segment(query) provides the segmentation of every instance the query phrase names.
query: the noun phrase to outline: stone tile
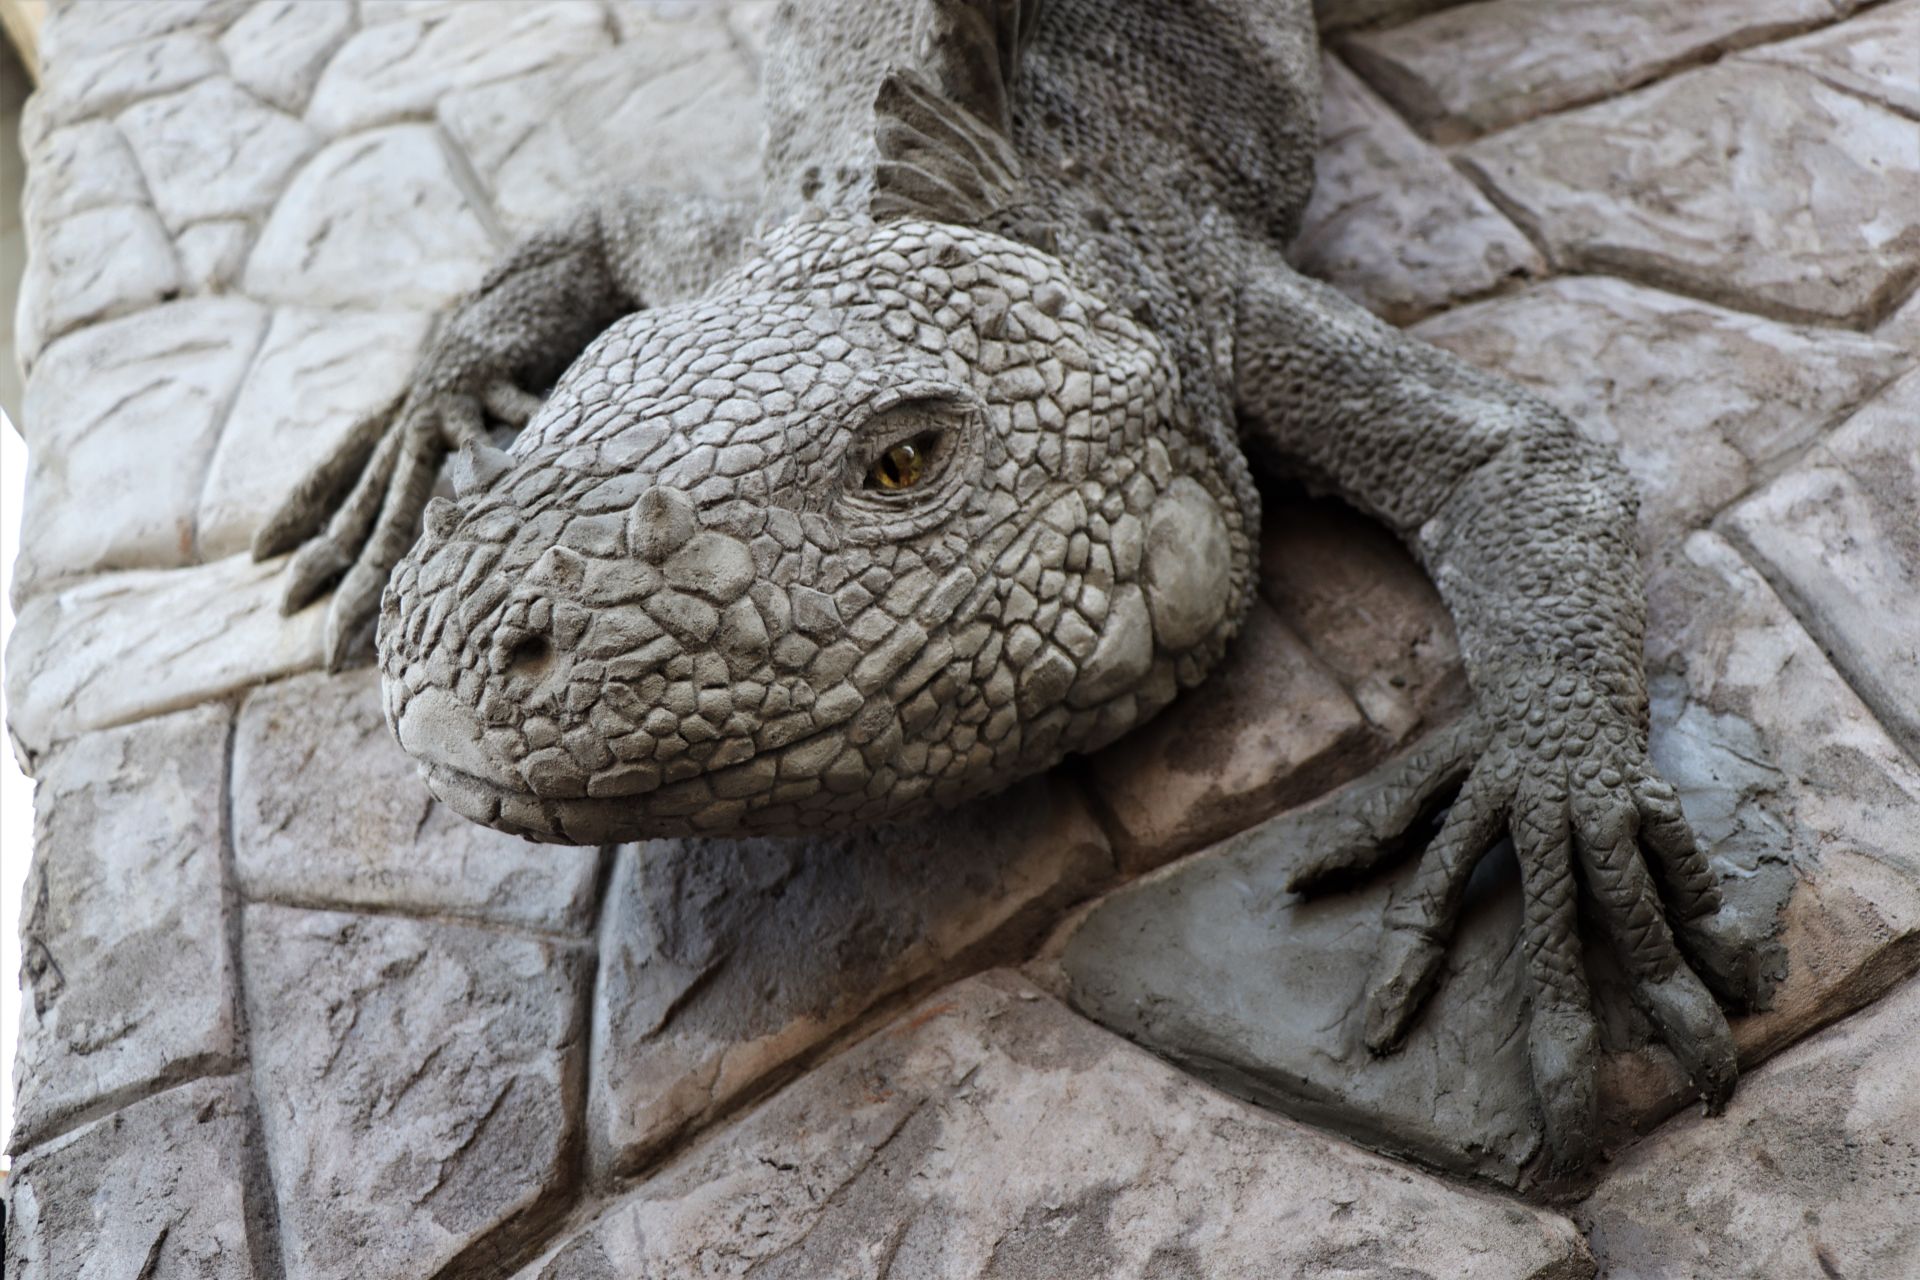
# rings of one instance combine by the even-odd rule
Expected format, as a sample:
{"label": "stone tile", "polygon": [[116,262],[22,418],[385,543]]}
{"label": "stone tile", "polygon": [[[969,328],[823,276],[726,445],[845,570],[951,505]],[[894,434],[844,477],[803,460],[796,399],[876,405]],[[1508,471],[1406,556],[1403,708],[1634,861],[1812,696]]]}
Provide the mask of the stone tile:
{"label": "stone tile", "polygon": [[1458,300],[1487,292],[1507,280],[1545,274],[1545,263],[1537,251],[1440,152],[1422,141],[1335,58],[1323,59],[1322,143],[1316,162],[1314,192],[1289,255],[1297,268],[1332,283],[1392,323],[1403,324]]}
{"label": "stone tile", "polygon": [[[43,124],[52,126],[113,113],[139,100],[179,90],[222,70],[218,50],[209,35],[200,31],[179,31],[119,43],[95,42],[85,37],[72,41],[70,53],[65,35],[42,47]],[[84,13],[89,6],[72,6]]]}
{"label": "stone tile", "polygon": [[464,820],[433,800],[383,721],[377,671],[364,669],[341,676],[307,675],[265,686],[248,697],[238,718],[233,765],[233,834],[236,870],[243,894],[299,904],[360,907],[463,916],[510,926],[581,935],[591,928],[600,856],[598,850],[531,844]]}
{"label": "stone tile", "polygon": [[1574,1210],[1606,1275],[1624,1280],[1737,1280],[1792,1276],[1892,1277],[1920,1273],[1920,1219],[1913,1207],[1920,1176],[1920,1094],[1913,1089],[1913,1046],[1920,1041],[1920,984],[1910,981],[1880,1004],[1795,1048],[1745,1080],[1723,1118],[1678,1120],[1617,1161],[1593,1195]]}
{"label": "stone tile", "polygon": [[223,293],[232,290],[243,270],[253,237],[253,224],[241,219],[223,219],[199,223],[185,228],[174,238],[184,291],[194,294]]}
{"label": "stone tile", "polygon": [[198,544],[203,556],[222,556],[249,548],[255,531],[299,481],[339,445],[356,422],[391,405],[404,393],[432,322],[427,313],[287,307],[276,311],[259,351],[240,386],[214,454],[199,503]]}
{"label": "stone tile", "polygon": [[1731,62],[1684,74],[1622,99],[1530,124],[1469,147],[1459,157],[1564,269],[1617,273],[1780,318],[1853,325],[1873,324],[1906,294],[1920,269],[1920,134],[1909,120],[1800,71],[1763,63]]}
{"label": "stone tile", "polygon": [[1834,87],[1871,98],[1907,115],[1920,118],[1920,1],[1903,0],[1871,10],[1852,20],[1797,39],[1761,48],[1745,56],[1807,70]]}
{"label": "stone tile", "polygon": [[24,895],[21,1035],[14,1069],[18,1102],[10,1148],[20,1152],[85,1116],[186,1078],[231,1068],[238,1054],[234,976],[228,949],[228,897],[223,871],[224,783],[229,717],[225,707],[211,707],[77,739],[49,755],[38,775],[32,861]]}
{"label": "stone tile", "polygon": [[1382,526],[1335,499],[1311,499],[1292,493],[1267,497],[1262,528],[1261,593],[1280,618],[1337,677],[1369,721],[1392,743],[1447,722],[1471,702],[1452,621],[1433,583],[1405,547]]}
{"label": "stone tile", "polygon": [[299,120],[259,101],[225,76],[211,76],[180,92],[139,102],[116,119],[140,161],[155,208],[171,232],[205,219],[245,217],[266,213],[285,186],[290,175],[319,144],[319,137]]}
{"label": "stone tile", "polygon": [[1920,433],[1920,372],[1906,375],[1813,449],[1799,464],[1729,512],[1727,527],[1795,607],[1795,612],[1897,739],[1920,760]]}
{"label": "stone tile", "polygon": [[19,1159],[9,1175],[5,1271],[16,1280],[107,1280],[124,1277],[191,1277],[195,1280],[261,1280],[278,1275],[273,1242],[265,1236],[271,1208],[262,1199],[258,1128],[244,1087],[232,1077],[190,1083],[135,1104]]}
{"label": "stone tile", "polygon": [[30,593],[63,576],[102,570],[178,566],[193,561],[195,515],[207,464],[228,407],[265,326],[265,311],[241,298],[212,298],[178,302],[91,327],[50,347],[29,376],[24,414],[31,445],[16,594]]}
{"label": "stone tile", "polygon": [[1222,665],[1198,688],[1186,691],[1167,711],[1087,760],[1089,787],[1111,830],[1123,870],[1144,870],[1254,824],[1280,810],[1309,799],[1364,768],[1377,749],[1367,723],[1334,676],[1266,605],[1256,603]]}
{"label": "stone tile", "polygon": [[484,929],[252,904],[245,909],[243,945],[255,1085],[279,1209],[287,1274],[315,1280],[408,1280],[425,1275],[486,1273],[476,1260],[518,1247],[522,1234],[542,1227],[569,1191],[577,1131],[585,956],[576,948]]}
{"label": "stone tile", "polygon": [[191,569],[103,574],[75,586],[39,595],[21,606],[6,656],[8,727],[22,765],[31,773],[34,760],[52,744],[88,730],[114,726],[222,697],[254,683],[321,665],[324,601],[288,619],[278,613],[285,559],[255,565],[241,555]]}
{"label": "stone tile", "polygon": [[1697,525],[1793,457],[1831,423],[1893,376],[1908,357],[1895,343],[1845,332],[1790,326],[1615,280],[1573,277],[1431,318],[1414,328],[1416,335],[1526,385],[1570,415],[1589,434],[1616,446],[1640,490],[1643,546],[1653,547]]}
{"label": "stone tile", "polygon": [[1397,23],[1459,3],[1459,0],[1314,0],[1314,11],[1322,32],[1328,34],[1354,28]]}
{"label": "stone tile", "polygon": [[297,115],[303,112],[327,60],[343,44],[353,28],[354,10],[346,4],[312,3],[308,0],[264,0],[249,7],[220,39],[219,45],[233,79],[261,100]]}
{"label": "stone tile", "polygon": [[706,1120],[892,995],[1020,953],[1059,913],[1111,872],[1107,844],[1076,792],[1058,780],[1040,778],[1010,794],[909,827],[878,827],[830,839],[657,841],[619,852],[606,919],[594,1026],[589,1116],[592,1163],[599,1170],[636,1168],[687,1127]]}
{"label": "stone tile", "polygon": [[1013,974],[995,973],[950,987],[689,1151],[521,1272],[521,1280],[583,1280],[624,1275],[748,1274],[771,1276],[1181,1276],[1412,1274],[1536,1277],[1590,1275],[1592,1264],[1573,1224],[1554,1214],[1457,1188],[1287,1122],[1265,1116],[1196,1084],[1073,1015]]}
{"label": "stone tile", "polygon": [[20,285],[16,327],[20,365],[30,371],[50,342],[81,326],[151,306],[176,295],[181,287],[180,273],[167,232],[151,208],[144,204],[119,204],[88,209],[48,225],[32,227],[32,247]]}
{"label": "stone tile", "polygon": [[74,214],[113,205],[140,205],[148,203],[145,179],[120,130],[111,122],[97,120],[51,131],[32,151],[22,198],[26,222],[40,234]]}
{"label": "stone tile", "polygon": [[1833,19],[1836,6],[1829,0],[1704,0],[1672,5],[1616,0],[1485,0],[1451,7],[1401,26],[1349,36],[1339,46],[1356,67],[1426,134],[1444,142],[1458,142],[1551,112],[1613,95],[1728,50],[1764,42]]}
{"label": "stone tile", "polygon": [[39,39],[43,70],[82,53],[102,51],[170,35],[191,32],[213,34],[251,4],[252,0],[90,0],[86,3],[51,6]]}
{"label": "stone tile", "polygon": [[441,119],[487,185],[504,224],[520,233],[565,215],[596,185],[640,184],[721,196],[743,197],[758,191],[762,121],[755,82],[715,10],[708,19],[671,24],[660,39],[633,41],[591,60],[449,96],[440,106]]}
{"label": "stone tile", "polygon": [[343,134],[381,124],[428,115],[442,97],[457,90],[525,73],[602,51],[612,43],[604,11],[591,0],[551,0],[543,4],[520,0],[495,0],[487,5],[462,5],[370,25],[349,38],[327,65],[313,94],[308,120],[327,133]]}
{"label": "stone tile", "polygon": [[498,250],[484,212],[471,204],[434,128],[423,125],[403,125],[340,139],[320,152],[296,176],[269,217],[250,258],[244,278],[245,292],[263,300],[299,305],[395,309],[439,309],[479,283]]}
{"label": "stone tile", "polygon": [[[1379,920],[1390,888],[1411,866],[1351,892],[1306,901],[1283,891],[1288,870],[1321,840],[1330,804],[1283,816],[1114,893],[1083,916],[1057,946],[1066,987],[1077,1008],[1230,1090],[1320,1125],[1443,1167],[1525,1187],[1536,1177],[1539,1145],[1521,1027],[1524,989],[1515,940],[1521,906],[1510,852],[1483,862],[1437,990],[1399,1053],[1376,1059],[1363,1047],[1357,1005],[1379,945]],[[1920,770],[1884,733],[1752,569],[1715,535],[1701,533],[1665,552],[1651,580],[1652,756],[1659,771],[1675,785],[1702,846],[1726,879],[1730,915],[1752,937],[1778,931],[1789,962],[1768,1011],[1733,1020],[1743,1063],[1749,1066],[1880,993],[1920,964],[1920,859],[1910,816],[1920,809]],[[1609,974],[1606,955],[1590,941],[1606,1060],[1601,1111],[1617,1143],[1670,1113],[1688,1097],[1683,1075]]]}

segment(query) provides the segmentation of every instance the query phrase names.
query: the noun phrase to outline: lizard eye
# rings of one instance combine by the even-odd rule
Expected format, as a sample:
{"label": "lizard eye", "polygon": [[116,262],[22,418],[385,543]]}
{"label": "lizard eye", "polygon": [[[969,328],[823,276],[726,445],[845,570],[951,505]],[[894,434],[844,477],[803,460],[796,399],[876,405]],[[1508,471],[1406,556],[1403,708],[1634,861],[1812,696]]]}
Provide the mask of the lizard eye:
{"label": "lizard eye", "polygon": [[919,436],[895,443],[883,452],[870,466],[865,481],[865,488],[895,491],[911,488],[928,473],[938,442],[937,433],[924,433]]}

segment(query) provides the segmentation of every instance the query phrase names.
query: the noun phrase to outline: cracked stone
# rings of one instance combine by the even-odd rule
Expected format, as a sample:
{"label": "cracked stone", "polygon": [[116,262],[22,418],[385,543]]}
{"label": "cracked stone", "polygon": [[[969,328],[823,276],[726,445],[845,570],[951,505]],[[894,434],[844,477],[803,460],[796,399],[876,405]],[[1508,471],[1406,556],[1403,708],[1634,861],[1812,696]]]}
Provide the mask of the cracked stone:
{"label": "cracked stone", "polygon": [[1574,1210],[1605,1275],[1629,1280],[1685,1274],[1744,1280],[1783,1276],[1894,1276],[1920,1273],[1920,1219],[1912,1211],[1920,1164],[1920,1094],[1913,1089],[1913,1046],[1920,1041],[1920,983],[1910,982],[1878,1005],[1790,1050],[1743,1080],[1724,1117],[1679,1119],[1615,1163],[1592,1195]]}
{"label": "cracked stone", "polygon": [[276,311],[259,353],[244,377],[212,460],[199,507],[198,541],[203,556],[220,556],[247,549],[257,528],[315,465],[331,454],[357,421],[394,403],[404,393],[432,320],[426,313],[286,308]]}
{"label": "cracked stone", "polygon": [[498,250],[483,217],[469,201],[434,128],[424,125],[400,125],[343,138],[318,153],[293,179],[265,224],[245,272],[244,289],[253,297],[298,305],[425,309],[440,309],[479,283]]}
{"label": "cracked stone", "polygon": [[1322,32],[1328,34],[1359,27],[1398,23],[1455,4],[1460,0],[1314,0],[1314,10]]}
{"label": "cracked stone", "polygon": [[235,980],[227,948],[228,897],[222,870],[225,759],[229,718],[225,707],[208,707],[83,737],[50,754],[39,773],[32,861],[24,895],[21,1036],[15,1070],[18,1104],[10,1148],[17,1153],[86,1115],[198,1073],[229,1068],[239,1052],[235,1021]]}
{"label": "cracked stone", "polygon": [[290,173],[317,147],[320,137],[298,119],[265,105],[224,76],[212,76],[179,93],[143,101],[121,113],[117,121],[142,166],[155,208],[169,229],[176,232],[189,223],[216,218],[246,217],[265,213],[285,186]]}
{"label": "cracked stone", "polygon": [[1705,521],[1815,439],[1833,420],[1896,374],[1907,356],[1897,344],[1866,335],[1786,325],[1615,280],[1576,278],[1556,280],[1424,321],[1413,333],[1528,387],[1567,413],[1587,433],[1617,448],[1640,493],[1643,546],[1654,547]]}
{"label": "cracked stone", "polygon": [[33,226],[33,251],[21,276],[16,327],[16,353],[23,368],[31,371],[50,343],[77,328],[153,306],[178,294],[182,282],[173,247],[160,220],[146,204],[118,204],[86,209],[46,226]]}
{"label": "cracked stone", "polygon": [[1364,768],[1375,751],[1367,723],[1339,683],[1269,607],[1256,602],[1222,665],[1200,687],[1186,692],[1154,720],[1089,758],[1089,787],[1109,818],[1123,870],[1140,871],[1212,842],[1314,796]]}
{"label": "cracked stone", "polygon": [[612,885],[592,1041],[590,1147],[596,1168],[633,1170],[689,1126],[703,1122],[894,993],[1015,954],[1110,870],[1107,844],[1080,797],[1061,781],[1041,779],[1003,796],[912,826],[871,828],[841,836],[790,840],[671,840],[621,850]]}
{"label": "cracked stone", "polygon": [[1081,1019],[1016,975],[999,971],[949,987],[682,1155],[522,1271],[519,1280],[587,1280],[626,1275],[679,1275],[719,1267],[741,1274],[811,1276],[857,1274],[988,1276],[1400,1274],[1403,1266],[1439,1274],[1535,1278],[1591,1275],[1591,1261],[1574,1225],[1556,1214],[1458,1188],[1231,1100],[1200,1086]]}
{"label": "cracked stone", "polygon": [[263,1182],[258,1130],[244,1083],[232,1077],[195,1081],[134,1104],[22,1156],[9,1174],[5,1271],[16,1280],[108,1280],[113,1277],[191,1277],[195,1280],[263,1280],[276,1275],[274,1242],[264,1238],[272,1195]]}
{"label": "cracked stone", "polygon": [[611,42],[603,10],[591,0],[556,0],[534,4],[521,0],[496,0],[486,5],[462,5],[369,26],[350,37],[328,63],[313,93],[307,119],[327,133],[345,134],[376,125],[429,114],[443,97],[458,90],[552,66],[601,51]]}
{"label": "cracked stone", "polygon": [[233,838],[239,887],[250,898],[464,916],[510,926],[581,935],[590,928],[600,854],[594,849],[535,845],[469,822],[434,802],[382,719],[377,671],[367,669],[342,676],[307,675],[268,686],[249,696],[239,715],[234,754]]}
{"label": "cracked stone", "polygon": [[1920,2],[1905,0],[1879,7],[1852,20],[1797,39],[1754,51],[1745,57],[1801,68],[1835,87],[1876,100],[1909,116],[1920,117]]}
{"label": "cracked stone", "polygon": [[145,180],[131,150],[119,129],[109,122],[97,120],[52,131],[32,149],[22,200],[24,219],[39,235],[63,219],[85,211],[112,205],[140,205],[148,203]]}
{"label": "cracked stone", "polygon": [[1299,269],[1331,283],[1392,323],[1403,324],[1458,300],[1486,292],[1510,278],[1544,275],[1546,266],[1537,251],[1440,152],[1421,140],[1342,64],[1330,57],[1323,60],[1322,142],[1316,161],[1313,195],[1288,255]]}
{"label": "cracked stone", "polygon": [[[212,40],[203,32],[182,31],[110,46],[84,39],[74,41],[70,56],[64,38],[43,49],[41,114],[46,124],[57,125],[112,113],[139,100],[177,91],[222,70],[219,54]],[[89,6],[72,6],[82,12]]]}
{"label": "cracked stone", "polygon": [[50,347],[28,377],[24,416],[32,444],[16,592],[31,592],[60,577],[98,570],[179,566],[195,560],[195,515],[208,457],[267,318],[261,308],[241,298],[211,298],[183,301],[91,327]]}
{"label": "cracked stone", "polygon": [[96,53],[164,36],[195,32],[211,35],[248,7],[252,0],[92,0],[88,4],[53,6],[39,37],[42,69],[88,52]]}
{"label": "cracked stone", "polygon": [[577,1125],[585,956],[578,948],[492,930],[423,921],[251,905],[244,911],[243,948],[255,1084],[279,1208],[287,1273],[317,1280],[407,1280],[432,1273],[479,1274],[476,1260],[511,1251],[561,1209],[571,1183]]}
{"label": "cracked stone", "polygon": [[302,114],[324,66],[353,29],[353,10],[345,4],[315,4],[307,0],[264,0],[249,7],[218,42],[233,78],[258,98],[291,113]]}
{"label": "cracked stone", "polygon": [[248,685],[321,665],[324,602],[285,619],[278,612],[285,558],[257,565],[240,556],[189,569],[101,574],[74,586],[38,595],[21,606],[6,657],[9,730],[24,769],[31,773],[36,759],[49,745],[87,730],[107,727],[225,696]]}
{"label": "cracked stone", "polygon": [[1549,251],[1559,268],[1622,274],[1755,312],[1817,323],[1872,324],[1905,295],[1920,269],[1920,134],[1912,121],[1798,70],[1747,60],[1690,72],[1626,97],[1526,125],[1468,147],[1460,157]]}

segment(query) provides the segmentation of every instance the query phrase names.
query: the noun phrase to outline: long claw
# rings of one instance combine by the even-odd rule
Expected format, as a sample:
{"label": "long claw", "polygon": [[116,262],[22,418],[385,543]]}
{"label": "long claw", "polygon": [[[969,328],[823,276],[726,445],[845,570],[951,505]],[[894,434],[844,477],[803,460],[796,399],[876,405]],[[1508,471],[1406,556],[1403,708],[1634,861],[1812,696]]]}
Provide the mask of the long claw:
{"label": "long claw", "polygon": [[303,608],[324,591],[327,586],[350,567],[351,559],[331,539],[321,538],[307,543],[294,558],[286,572],[280,605],[282,614],[290,616]]}
{"label": "long claw", "polygon": [[1590,1009],[1585,1003],[1536,1001],[1529,1017],[1528,1046],[1535,1095],[1541,1106],[1548,1144],[1556,1168],[1573,1172],[1590,1166],[1599,1154],[1597,1076],[1600,1053],[1597,1027]]}
{"label": "long claw", "polygon": [[1386,1054],[1398,1046],[1437,980],[1446,954],[1445,943],[1413,929],[1397,929],[1388,931],[1371,975],[1365,1004],[1364,1042],[1375,1055]]}
{"label": "long claw", "polygon": [[321,464],[308,473],[255,533],[251,547],[252,558],[257,562],[290,550],[316,534],[343,493],[357,480],[378,446],[396,405],[390,404],[379,411],[357,421]]}
{"label": "long claw", "polygon": [[1737,1052],[1725,1016],[1704,984],[1683,964],[1665,979],[1644,981],[1637,986],[1637,994],[1696,1086],[1709,1114],[1720,1114],[1733,1090],[1738,1078]]}

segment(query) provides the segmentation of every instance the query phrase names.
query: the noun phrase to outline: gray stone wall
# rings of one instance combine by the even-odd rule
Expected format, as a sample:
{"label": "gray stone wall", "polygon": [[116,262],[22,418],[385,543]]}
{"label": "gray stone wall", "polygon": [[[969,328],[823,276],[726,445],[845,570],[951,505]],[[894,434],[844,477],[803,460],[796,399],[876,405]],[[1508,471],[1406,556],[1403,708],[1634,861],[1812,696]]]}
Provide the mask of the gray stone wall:
{"label": "gray stone wall", "polygon": [[[1320,184],[1295,257],[1394,322],[1533,387],[1619,449],[1642,488],[1657,759],[1719,865],[1761,911],[1781,909],[1791,966],[1771,1011],[1735,1021],[1746,1076],[1726,1117],[1674,1117],[1686,1084],[1634,1011],[1609,1002],[1604,1088],[1613,1160],[1582,1186],[1543,1186],[1518,1026],[1512,871],[1491,862],[1436,1001],[1398,1058],[1367,1058],[1350,1023],[1389,884],[1307,905],[1258,881],[1312,843],[1315,800],[1458,712],[1465,698],[1451,627],[1431,588],[1386,534],[1333,504],[1276,492],[1265,533],[1261,602],[1225,670],[1164,717],[1102,754],[940,822],[819,841],[672,841],[598,850],[533,846],[465,824],[430,800],[382,726],[371,672],[319,673],[318,609],[278,618],[276,571],[239,553],[288,482],[401,386],[440,312],[505,245],[596,182],[636,180],[735,195],[754,185],[762,3],[653,5],[626,0],[129,0],[59,6],[43,37],[44,86],[25,113],[29,254],[17,329],[32,467],[8,684],[14,747],[39,779],[6,1253],[8,1275],[583,1279],[644,1274],[919,1275],[1894,1275],[1920,1269],[1920,1104],[1905,1083],[1920,1022],[1920,543],[1920,0],[1330,2]],[[1245,1102],[1124,1040],[1142,992],[1192,1023]]]}

